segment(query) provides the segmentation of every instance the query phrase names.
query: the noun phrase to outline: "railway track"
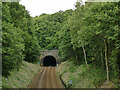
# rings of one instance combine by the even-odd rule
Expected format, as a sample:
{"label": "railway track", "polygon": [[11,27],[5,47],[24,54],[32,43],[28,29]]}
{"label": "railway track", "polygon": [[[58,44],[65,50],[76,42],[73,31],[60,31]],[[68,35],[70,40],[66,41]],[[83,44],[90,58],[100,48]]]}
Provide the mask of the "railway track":
{"label": "railway track", "polygon": [[27,87],[30,88],[64,88],[61,82],[61,81],[57,75],[56,71],[56,67],[43,67],[41,71],[36,75],[32,81],[32,83]]}

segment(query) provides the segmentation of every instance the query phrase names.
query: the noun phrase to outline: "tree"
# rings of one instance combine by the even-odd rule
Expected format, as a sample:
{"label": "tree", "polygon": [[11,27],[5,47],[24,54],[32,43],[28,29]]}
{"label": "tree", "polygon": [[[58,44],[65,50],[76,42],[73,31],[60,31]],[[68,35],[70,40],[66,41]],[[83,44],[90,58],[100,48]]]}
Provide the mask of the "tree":
{"label": "tree", "polygon": [[20,3],[16,2],[8,2],[10,3],[5,2],[3,3],[2,4],[2,58],[3,72],[3,76],[8,76],[10,71],[14,69],[16,69],[18,70],[21,65],[22,61],[25,60],[31,62],[36,62],[38,61],[39,49],[40,49],[38,43],[38,42],[35,35],[34,26],[32,22],[32,20],[30,16],[27,11],[26,11],[24,6],[18,4]]}

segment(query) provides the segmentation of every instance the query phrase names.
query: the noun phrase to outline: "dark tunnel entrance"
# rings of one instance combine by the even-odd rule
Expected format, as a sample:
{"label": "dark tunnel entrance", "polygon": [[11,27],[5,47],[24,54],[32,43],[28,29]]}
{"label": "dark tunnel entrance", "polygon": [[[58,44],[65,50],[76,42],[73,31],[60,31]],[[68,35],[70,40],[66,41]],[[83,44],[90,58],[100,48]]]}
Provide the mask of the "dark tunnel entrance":
{"label": "dark tunnel entrance", "polygon": [[43,66],[56,66],[56,59],[52,56],[46,56],[43,60]]}

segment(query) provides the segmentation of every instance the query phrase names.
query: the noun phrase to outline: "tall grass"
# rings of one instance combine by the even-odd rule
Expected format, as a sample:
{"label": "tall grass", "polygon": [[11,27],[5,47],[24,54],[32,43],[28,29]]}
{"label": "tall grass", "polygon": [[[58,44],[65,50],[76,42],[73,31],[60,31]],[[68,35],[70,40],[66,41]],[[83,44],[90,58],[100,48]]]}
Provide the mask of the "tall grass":
{"label": "tall grass", "polygon": [[27,88],[30,83],[31,83],[32,79],[36,73],[40,70],[40,68],[39,64],[34,64],[23,61],[22,65],[19,70],[20,71],[15,70],[10,72],[10,76],[6,77],[2,77],[2,88]]}
{"label": "tall grass", "polygon": [[[71,61],[68,62],[68,60],[63,66],[65,67],[66,64],[68,68],[69,66],[69,69],[64,68],[64,70],[62,72],[62,77],[65,82],[66,82],[67,88],[69,85],[69,81],[73,80],[72,81],[72,86],[70,87],[75,88],[96,88],[100,86],[106,79],[106,74],[104,69],[99,67],[95,67],[94,65],[90,64],[89,65],[89,69],[85,64],[77,65],[76,65]],[[69,80],[64,79],[66,76],[67,74],[69,78],[67,79]]]}

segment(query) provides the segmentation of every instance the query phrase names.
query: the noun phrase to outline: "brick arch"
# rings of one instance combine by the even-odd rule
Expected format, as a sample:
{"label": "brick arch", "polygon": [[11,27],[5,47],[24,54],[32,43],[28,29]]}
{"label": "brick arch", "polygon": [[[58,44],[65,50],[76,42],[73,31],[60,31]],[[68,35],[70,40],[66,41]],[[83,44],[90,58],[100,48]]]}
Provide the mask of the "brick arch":
{"label": "brick arch", "polygon": [[43,65],[43,59],[47,56],[52,56],[56,59],[56,63],[59,64],[60,62],[60,57],[58,53],[58,50],[54,49],[56,50],[46,50],[39,52],[41,53],[40,58],[40,64]]}

